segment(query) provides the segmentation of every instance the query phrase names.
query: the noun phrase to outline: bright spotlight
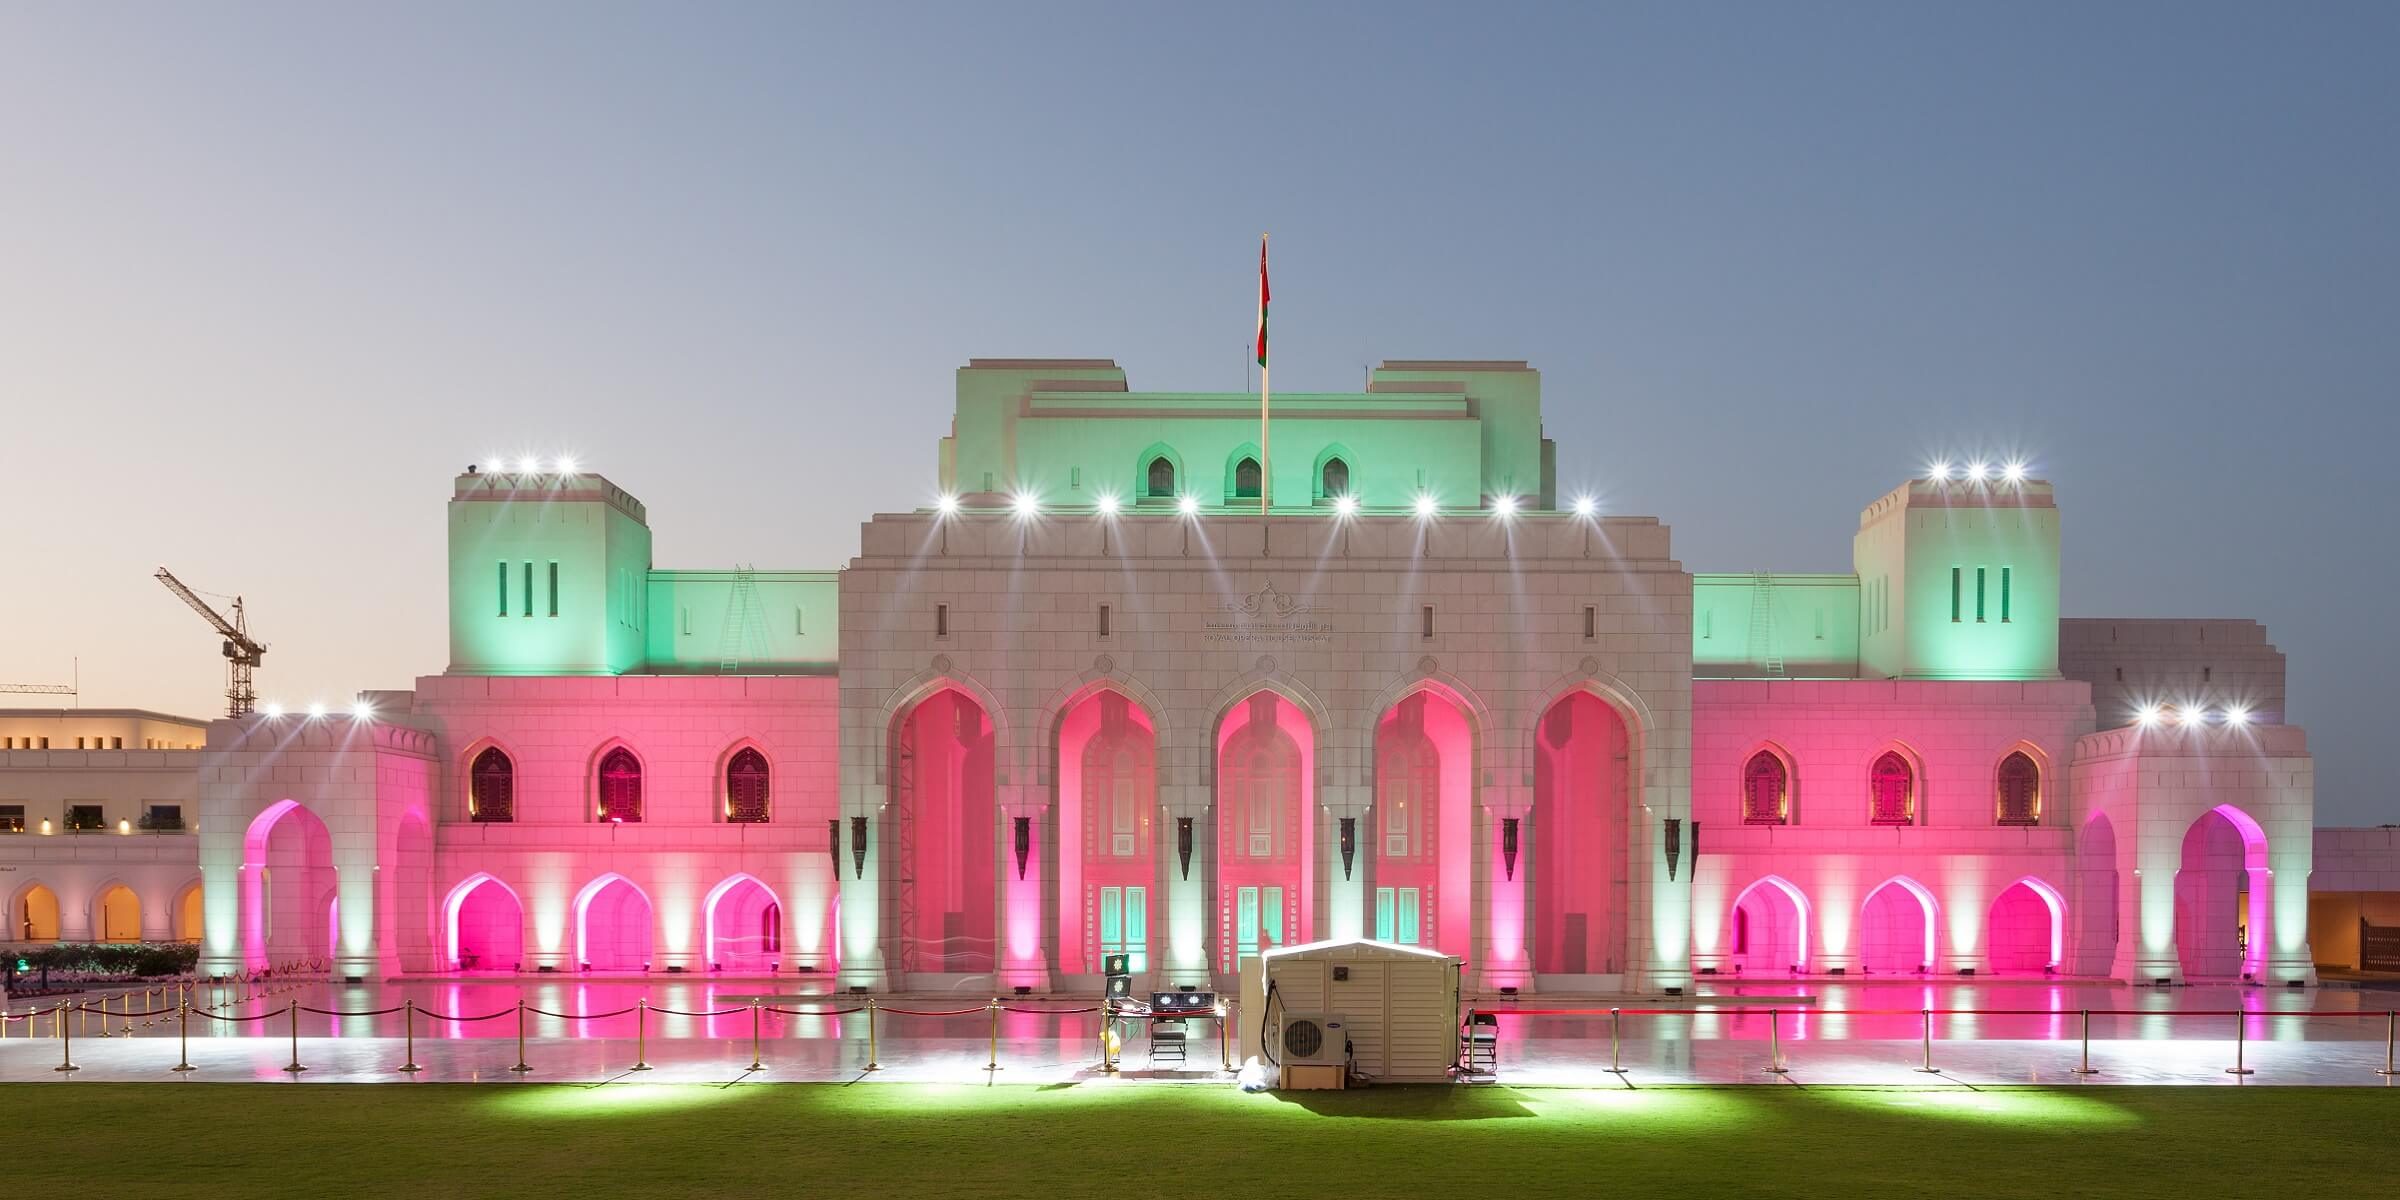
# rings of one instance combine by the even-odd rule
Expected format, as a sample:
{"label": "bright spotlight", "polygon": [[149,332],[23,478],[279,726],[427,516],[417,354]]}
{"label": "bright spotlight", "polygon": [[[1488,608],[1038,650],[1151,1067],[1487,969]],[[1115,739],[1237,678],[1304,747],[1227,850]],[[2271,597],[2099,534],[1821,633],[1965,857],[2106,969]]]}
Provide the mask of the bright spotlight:
{"label": "bright spotlight", "polygon": [[1038,498],[1030,493],[1021,493],[1014,498],[1013,507],[1016,515],[1022,518],[1028,518],[1038,515],[1040,511],[1040,504]]}
{"label": "bright spotlight", "polygon": [[1099,512],[1106,515],[1115,515],[1119,509],[1119,500],[1114,494],[1102,493],[1097,497],[1096,506]]}
{"label": "bright spotlight", "polygon": [[936,505],[938,511],[944,516],[955,515],[959,510],[959,501],[956,495],[948,493],[943,493],[937,498]]}
{"label": "bright spotlight", "polygon": [[1502,494],[1494,497],[1492,503],[1493,510],[1498,515],[1504,517],[1514,516],[1518,507],[1518,499],[1514,495]]}
{"label": "bright spotlight", "polygon": [[577,471],[577,461],[571,456],[561,458],[557,464],[558,473],[565,475],[574,475]]}
{"label": "bright spotlight", "polygon": [[2021,484],[2027,479],[2028,471],[2026,464],[2020,460],[2012,460],[2003,467],[2003,478],[2012,485]]}
{"label": "bright spotlight", "polygon": [[1414,511],[1418,517],[1432,517],[1438,512],[1438,501],[1430,494],[1421,494],[1414,500]]}
{"label": "bright spotlight", "polygon": [[1970,464],[1967,469],[1967,477],[1971,482],[1982,483],[1988,480],[1990,473],[1988,464],[1978,461]]}
{"label": "bright spotlight", "polygon": [[1349,516],[1356,514],[1359,505],[1354,496],[1345,494],[1335,498],[1335,509],[1338,515]]}
{"label": "bright spotlight", "polygon": [[1577,516],[1586,518],[1594,516],[1596,512],[1596,500],[1588,495],[1576,497],[1573,503],[1573,511]]}
{"label": "bright spotlight", "polygon": [[1200,508],[1199,500],[1195,495],[1185,494],[1178,499],[1177,506],[1179,513],[1185,516],[1197,515]]}
{"label": "bright spotlight", "polygon": [[281,718],[285,711],[280,703],[269,702],[260,707],[260,711],[266,718]]}
{"label": "bright spotlight", "polygon": [[2249,711],[2245,708],[2236,706],[2225,709],[2224,718],[2227,724],[2237,726],[2248,724],[2250,717]]}
{"label": "bright spotlight", "polygon": [[495,474],[505,473],[506,463],[504,459],[498,458],[493,458],[485,462],[483,469],[488,473]]}
{"label": "bright spotlight", "polygon": [[1929,466],[1927,473],[1927,480],[1940,482],[1947,481],[1952,477],[1952,466],[1948,461],[1938,460]]}
{"label": "bright spotlight", "polygon": [[528,456],[518,459],[518,472],[524,474],[535,474],[538,470],[538,459]]}
{"label": "bright spotlight", "polygon": [[311,703],[307,708],[307,714],[310,719],[321,719],[325,716],[326,710],[325,705],[321,703]]}
{"label": "bright spotlight", "polygon": [[2154,728],[2162,721],[2162,713],[2160,707],[2154,704],[2144,706],[2137,712],[2137,721],[2143,728]]}
{"label": "bright spotlight", "polygon": [[354,703],[351,709],[351,715],[354,720],[361,722],[371,720],[374,714],[374,710],[371,704],[363,700]]}

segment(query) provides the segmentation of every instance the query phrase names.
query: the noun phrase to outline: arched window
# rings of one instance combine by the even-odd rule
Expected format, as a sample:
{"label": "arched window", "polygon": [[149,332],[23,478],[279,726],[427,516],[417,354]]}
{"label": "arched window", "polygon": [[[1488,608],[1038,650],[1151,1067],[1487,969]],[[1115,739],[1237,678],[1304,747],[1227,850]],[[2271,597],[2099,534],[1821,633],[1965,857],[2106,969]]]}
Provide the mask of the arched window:
{"label": "arched window", "polygon": [[735,823],[763,823],[769,819],[769,768],[763,756],[755,748],[745,747],[733,756],[726,769],[725,792],[725,820]]}
{"label": "arched window", "polygon": [[1345,461],[1338,456],[1327,459],[1321,470],[1321,494],[1328,499],[1346,495],[1350,489],[1349,470]]}
{"label": "arched window", "polygon": [[504,823],[513,822],[513,764],[506,754],[496,747],[487,747],[473,761],[470,772],[469,807],[471,820],[475,822]]}
{"label": "arched window", "polygon": [[637,823],[642,820],[642,790],[641,767],[632,753],[622,746],[610,751],[602,760],[599,772],[598,817],[601,821]]}
{"label": "arched window", "polygon": [[782,916],[779,904],[770,903],[760,913],[760,942],[763,950],[771,953],[781,951],[781,930]]}
{"label": "arched window", "polygon": [[1915,782],[1911,768],[1906,759],[1897,752],[1887,751],[1876,760],[1871,771],[1871,823],[1880,826],[1906,826],[1915,824]]}
{"label": "arched window", "polygon": [[1258,499],[1261,494],[1261,468],[1256,458],[1245,457],[1237,463],[1234,473],[1234,499]]}
{"label": "arched window", "polygon": [[1789,777],[1783,761],[1771,752],[1762,749],[1751,757],[1743,770],[1743,820],[1746,825],[1782,825],[1789,822]]}
{"label": "arched window", "polygon": [[2031,826],[2040,824],[2040,775],[2038,767],[2031,757],[2021,750],[2008,755],[2000,765],[1998,772],[1997,824],[2004,826]]}
{"label": "arched window", "polygon": [[1146,471],[1146,495],[1151,498],[1172,498],[1176,495],[1175,480],[1175,467],[1168,458],[1161,456],[1151,460]]}

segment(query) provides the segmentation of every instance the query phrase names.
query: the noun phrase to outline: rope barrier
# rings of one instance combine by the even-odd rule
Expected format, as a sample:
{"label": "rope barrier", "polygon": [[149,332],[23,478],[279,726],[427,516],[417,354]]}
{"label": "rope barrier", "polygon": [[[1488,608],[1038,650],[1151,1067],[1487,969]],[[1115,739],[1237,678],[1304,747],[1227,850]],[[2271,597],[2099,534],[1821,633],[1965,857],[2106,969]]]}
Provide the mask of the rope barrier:
{"label": "rope barrier", "polygon": [[639,1006],[632,1006],[604,1013],[586,1014],[569,1014],[552,1012],[528,1006],[525,1011],[537,1015],[566,1020],[592,1020],[612,1018],[635,1012]]}
{"label": "rope barrier", "polygon": [[881,1012],[915,1016],[936,1017],[945,1017],[969,1015],[986,1011],[990,1006],[978,1006],[954,1010],[912,1010],[893,1007],[886,1005],[877,1005],[876,1010]]}
{"label": "rope barrier", "polygon": [[348,1018],[381,1016],[403,1011],[405,1005],[375,1010],[350,1011],[344,1010],[327,1010],[304,1006],[298,1006],[300,1011],[323,1015]]}
{"label": "rope barrier", "polygon": [[791,1009],[768,1007],[763,1011],[790,1016],[837,1016],[854,1014],[860,1012],[867,1011],[867,1006],[862,1005],[854,1007],[825,1010]]}
{"label": "rope barrier", "polygon": [[432,1019],[463,1023],[479,1022],[509,1015],[517,1011],[515,1007],[477,1016],[463,1016],[439,1013],[429,1009],[420,1008],[416,1010],[418,1014]]}
{"label": "rope barrier", "polygon": [[717,1010],[706,1012],[692,1012],[653,1007],[647,1010],[654,1013],[694,1018],[710,1018],[749,1011],[748,1007]]}

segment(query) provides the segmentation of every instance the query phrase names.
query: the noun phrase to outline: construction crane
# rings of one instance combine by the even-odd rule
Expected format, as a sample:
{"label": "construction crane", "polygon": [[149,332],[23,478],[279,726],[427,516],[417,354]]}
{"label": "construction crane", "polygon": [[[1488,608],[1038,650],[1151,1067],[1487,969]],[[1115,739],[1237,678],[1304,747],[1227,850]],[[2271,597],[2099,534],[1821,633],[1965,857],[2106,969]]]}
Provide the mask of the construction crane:
{"label": "construction crane", "polygon": [[208,621],[222,638],[222,653],[229,663],[228,715],[235,718],[250,715],[256,707],[252,673],[259,664],[267,647],[247,634],[243,600],[238,596],[232,597],[230,622],[162,565],[154,577]]}

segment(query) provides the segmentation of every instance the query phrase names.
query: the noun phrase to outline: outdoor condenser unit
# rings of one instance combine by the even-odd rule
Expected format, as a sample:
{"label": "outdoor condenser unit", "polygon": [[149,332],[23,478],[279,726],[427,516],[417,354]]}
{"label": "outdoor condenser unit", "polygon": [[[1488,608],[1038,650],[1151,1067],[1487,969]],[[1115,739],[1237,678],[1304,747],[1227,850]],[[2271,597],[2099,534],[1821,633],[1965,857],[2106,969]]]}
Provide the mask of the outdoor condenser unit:
{"label": "outdoor condenser unit", "polygon": [[1347,1022],[1340,1014],[1310,1012],[1284,1014],[1280,1022],[1279,1037],[1279,1058],[1284,1065],[1345,1064],[1349,1058]]}

